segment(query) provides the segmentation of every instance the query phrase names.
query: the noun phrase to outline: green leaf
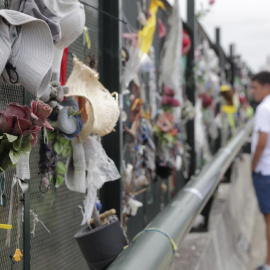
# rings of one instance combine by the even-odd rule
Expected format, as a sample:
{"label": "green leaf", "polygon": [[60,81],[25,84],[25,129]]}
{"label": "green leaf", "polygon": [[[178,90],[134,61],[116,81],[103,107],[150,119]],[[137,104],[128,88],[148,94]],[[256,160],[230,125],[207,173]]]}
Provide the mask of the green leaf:
{"label": "green leaf", "polygon": [[56,182],[55,187],[58,188],[64,183],[64,177],[60,175],[57,175],[56,180]]}
{"label": "green leaf", "polygon": [[171,134],[167,133],[165,134],[164,135],[164,139],[168,139],[166,140],[170,141],[174,138],[173,137]]}
{"label": "green leaf", "polygon": [[28,140],[23,140],[21,146],[20,151],[24,152],[28,152],[31,151],[32,147],[30,141]]}
{"label": "green leaf", "polygon": [[63,140],[65,140],[63,144],[64,149],[65,148],[67,148],[71,147],[71,141],[66,139]]}
{"label": "green leaf", "polygon": [[7,140],[9,139],[3,139],[2,141],[1,139],[1,144],[4,148],[8,149],[12,148],[9,146],[11,146],[9,141]]}
{"label": "green leaf", "polygon": [[65,146],[70,146],[71,145],[71,141],[66,139],[64,139],[65,141],[64,146],[67,147]]}
{"label": "green leaf", "polygon": [[16,164],[12,164],[12,162],[9,166],[10,168],[14,168],[18,165]]}
{"label": "green leaf", "polygon": [[70,155],[71,153],[71,148],[72,150],[71,146],[67,146],[69,147],[65,147],[62,152],[62,155],[65,157]]}
{"label": "green leaf", "polygon": [[59,161],[58,160],[56,167],[56,173],[59,174],[65,174],[67,169],[66,168],[65,164]]}
{"label": "green leaf", "polygon": [[0,154],[2,154],[4,152],[5,148],[3,145],[0,145]]}
{"label": "green leaf", "polygon": [[58,141],[62,144],[64,145],[65,144],[67,140],[64,138],[60,136],[58,136],[57,138],[57,142]]}
{"label": "green leaf", "polygon": [[18,136],[11,135],[7,133],[4,133],[4,134],[10,143],[15,142],[13,141],[17,140]]}
{"label": "green leaf", "polygon": [[49,178],[50,183],[54,183],[54,176],[52,175],[50,175],[50,180]]}
{"label": "green leaf", "polygon": [[57,142],[55,142],[54,147],[55,152],[59,155],[60,153],[61,155],[61,151],[62,152],[64,147],[63,146],[61,143]]}
{"label": "green leaf", "polygon": [[20,153],[14,152],[15,151],[10,151],[9,153],[9,157],[13,165],[16,165],[18,162],[20,158]]}
{"label": "green leaf", "polygon": [[12,166],[12,163],[10,159],[9,155],[6,155],[0,164],[1,169],[4,171],[6,171],[11,164]]}
{"label": "green leaf", "polygon": [[48,131],[47,129],[47,133],[48,141],[53,141],[57,135],[57,132],[53,131]]}
{"label": "green leaf", "polygon": [[32,141],[34,138],[34,137],[31,133],[27,135],[24,137],[24,140]]}
{"label": "green leaf", "polygon": [[21,137],[17,137],[19,138],[15,141],[14,141],[12,145],[13,145],[14,150],[18,151],[21,147],[22,143],[23,136],[19,136]]}
{"label": "green leaf", "polygon": [[153,131],[156,133],[160,133],[160,131],[157,125],[156,125],[153,127]]}

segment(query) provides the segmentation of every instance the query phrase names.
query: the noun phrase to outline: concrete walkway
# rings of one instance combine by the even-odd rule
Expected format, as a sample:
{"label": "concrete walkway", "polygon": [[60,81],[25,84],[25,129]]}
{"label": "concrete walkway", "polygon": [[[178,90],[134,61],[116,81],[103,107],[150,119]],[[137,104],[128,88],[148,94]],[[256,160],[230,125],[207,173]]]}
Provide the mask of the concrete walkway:
{"label": "concrete walkway", "polygon": [[266,244],[267,246],[265,235],[265,224],[263,218],[263,216],[258,212],[255,219],[256,220],[254,228],[252,242],[250,258],[250,266],[247,270],[254,270],[256,267],[264,262],[266,255]]}
{"label": "concrete walkway", "polygon": [[263,218],[259,212],[250,174],[250,155],[243,155],[234,162],[231,184],[221,184],[216,194],[214,203],[211,211],[209,232],[205,233],[192,233],[188,235],[179,248],[178,253],[171,267],[172,270],[253,270],[264,261],[266,252],[265,229]]}

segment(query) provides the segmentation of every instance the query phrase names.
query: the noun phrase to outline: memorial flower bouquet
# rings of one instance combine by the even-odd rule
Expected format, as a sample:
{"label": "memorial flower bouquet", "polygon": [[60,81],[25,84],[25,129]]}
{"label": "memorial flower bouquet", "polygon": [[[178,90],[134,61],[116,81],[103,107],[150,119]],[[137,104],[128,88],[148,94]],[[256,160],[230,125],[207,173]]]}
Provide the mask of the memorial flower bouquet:
{"label": "memorial flower bouquet", "polygon": [[53,130],[53,128],[46,119],[51,114],[52,108],[48,105],[41,101],[34,101],[34,99],[31,103],[31,108],[25,105],[20,105],[16,103],[10,103],[5,110],[0,111],[0,172],[4,172],[10,167],[15,167],[19,160],[21,154],[27,154],[31,151],[32,147],[36,144],[38,136],[38,131],[43,127],[49,130]]}

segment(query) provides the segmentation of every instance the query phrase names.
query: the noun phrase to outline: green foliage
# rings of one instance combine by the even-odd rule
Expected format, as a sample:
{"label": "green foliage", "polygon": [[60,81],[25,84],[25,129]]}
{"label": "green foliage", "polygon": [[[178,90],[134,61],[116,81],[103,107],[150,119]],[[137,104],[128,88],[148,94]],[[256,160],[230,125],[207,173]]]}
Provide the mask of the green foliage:
{"label": "green foliage", "polygon": [[[62,156],[66,157],[70,155],[72,150],[70,140],[68,140],[60,136],[58,131],[54,130],[56,131],[47,131],[47,138],[49,142],[50,142],[53,148],[53,149],[58,156],[62,155]],[[66,168],[65,164],[59,161],[57,161],[57,162],[54,173],[53,174],[50,178],[50,182],[54,184],[56,188],[58,188],[63,184],[64,180],[64,173],[65,175],[67,169]]]}
{"label": "green foliage", "polygon": [[58,174],[57,174],[56,178],[56,182],[55,187],[58,188],[64,183],[64,177]]}
{"label": "green foliage", "polygon": [[31,147],[31,142],[28,140],[23,140],[22,144],[21,145],[21,151],[25,153],[31,151],[32,145]]}
{"label": "green foliage", "polygon": [[0,172],[6,171],[9,167],[15,167],[18,162],[20,158],[21,154],[26,154],[31,151],[32,148],[31,141],[34,138],[32,134],[17,136],[4,133],[0,138]]}
{"label": "green foliage", "polygon": [[56,131],[51,131],[47,130],[47,137],[49,142],[52,142],[56,137],[58,132]]}
{"label": "green foliage", "polygon": [[23,136],[19,136],[13,143],[12,145],[13,145],[14,150],[19,151],[19,149],[20,149],[22,144]]}
{"label": "green foliage", "polygon": [[18,162],[20,158],[20,153],[18,152],[13,152],[11,149],[9,152],[9,157],[12,164],[12,165],[16,165]]}
{"label": "green foliage", "polygon": [[65,157],[69,156],[71,153],[72,148],[71,147],[69,144],[68,146],[64,147],[63,152],[62,150],[62,155]]}
{"label": "green foliage", "polygon": [[18,137],[18,136],[11,135],[6,133],[4,133],[4,135],[10,143],[14,142]]}
{"label": "green foliage", "polygon": [[58,161],[56,167],[56,172],[59,174],[65,174],[67,169],[66,168],[65,164],[61,163],[63,162]]}
{"label": "green foliage", "polygon": [[63,149],[64,149],[63,144],[59,143],[61,142],[56,141],[54,145],[54,149],[57,154],[60,155],[62,153]]}

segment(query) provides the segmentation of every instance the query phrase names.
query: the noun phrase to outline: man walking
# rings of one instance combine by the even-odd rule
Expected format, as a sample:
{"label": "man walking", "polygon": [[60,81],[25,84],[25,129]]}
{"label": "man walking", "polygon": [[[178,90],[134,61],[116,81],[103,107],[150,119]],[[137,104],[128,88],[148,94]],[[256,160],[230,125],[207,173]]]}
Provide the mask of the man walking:
{"label": "man walking", "polygon": [[252,78],[252,87],[254,98],[257,102],[260,102],[255,113],[253,134],[252,137],[252,152],[253,156],[252,161],[252,176],[255,189],[260,209],[264,217],[266,224],[267,250],[267,256],[265,264],[257,268],[257,270],[270,270],[270,72],[263,71],[257,74]]}

